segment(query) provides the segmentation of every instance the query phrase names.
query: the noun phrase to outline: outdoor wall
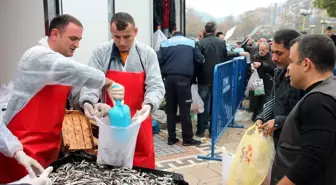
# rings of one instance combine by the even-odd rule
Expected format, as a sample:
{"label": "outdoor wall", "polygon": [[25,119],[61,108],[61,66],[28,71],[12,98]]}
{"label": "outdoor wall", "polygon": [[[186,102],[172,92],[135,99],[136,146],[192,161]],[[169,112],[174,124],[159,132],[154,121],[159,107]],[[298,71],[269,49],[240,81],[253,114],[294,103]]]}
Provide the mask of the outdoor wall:
{"label": "outdoor wall", "polygon": [[31,47],[37,44],[40,39],[45,36],[44,16],[43,5],[43,0],[0,0],[0,23],[1,27],[0,32],[0,84],[6,84],[14,78],[15,72],[19,61],[25,51]]}
{"label": "outdoor wall", "polygon": [[137,40],[138,40],[150,46],[152,46],[153,24],[153,0],[115,0],[115,13],[120,12],[126,12],[132,15],[135,20],[136,25],[139,29]]}
{"label": "outdoor wall", "polygon": [[78,19],[82,24],[84,28],[83,35],[79,48],[75,52],[73,58],[77,61],[82,63],[87,64],[89,59],[92,54],[93,49],[96,48],[99,43],[105,42],[109,40],[109,18],[108,11],[113,8],[108,6],[108,4],[112,5],[112,3],[108,3],[109,0],[63,0],[63,14],[70,14]]}

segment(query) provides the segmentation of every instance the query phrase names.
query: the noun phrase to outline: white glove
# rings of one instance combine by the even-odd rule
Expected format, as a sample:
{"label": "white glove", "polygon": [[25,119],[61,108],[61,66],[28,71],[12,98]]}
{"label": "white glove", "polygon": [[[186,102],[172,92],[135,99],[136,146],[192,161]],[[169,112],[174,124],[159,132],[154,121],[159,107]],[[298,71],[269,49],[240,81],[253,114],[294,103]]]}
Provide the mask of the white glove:
{"label": "white glove", "polygon": [[108,112],[111,108],[109,105],[102,103],[98,103],[95,105],[95,109],[96,113],[95,115],[99,118],[107,116]]}
{"label": "white glove", "polygon": [[146,104],[144,105],[143,105],[141,110],[136,112],[137,113],[133,116],[132,121],[136,121],[135,120],[142,122],[147,119],[150,114],[151,110],[151,106],[147,104]]}
{"label": "white glove", "polygon": [[113,104],[116,105],[115,102],[116,99],[118,99],[122,101],[124,98],[125,89],[124,88],[122,85],[115,82],[107,89],[107,91],[109,96],[112,100]]}
{"label": "white glove", "polygon": [[10,183],[8,184],[23,184],[40,185],[52,185],[52,182],[50,178],[48,178],[49,174],[52,172],[53,168],[54,167],[48,167],[47,169],[43,171],[39,177],[31,177],[28,175],[18,181]]}
{"label": "white glove", "polygon": [[83,106],[85,116],[90,119],[93,119],[93,117],[96,113],[96,111],[93,106],[89,103],[84,103]]}
{"label": "white glove", "polygon": [[[25,154],[26,153],[20,150],[15,153],[14,158],[15,159],[19,162],[18,163],[25,167],[30,177],[35,177],[40,174],[44,171],[44,168],[34,159]],[[38,173],[35,173],[36,172]]]}

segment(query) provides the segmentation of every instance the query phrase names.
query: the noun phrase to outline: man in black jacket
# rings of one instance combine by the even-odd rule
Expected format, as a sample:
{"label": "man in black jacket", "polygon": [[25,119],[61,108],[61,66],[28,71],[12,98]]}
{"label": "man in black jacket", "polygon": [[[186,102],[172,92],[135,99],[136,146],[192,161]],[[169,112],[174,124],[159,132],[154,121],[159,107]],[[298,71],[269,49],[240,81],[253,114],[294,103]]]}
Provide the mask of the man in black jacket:
{"label": "man in black jacket", "polygon": [[[200,67],[199,72],[197,78],[199,93],[204,103],[205,110],[202,114],[198,114],[198,119],[196,135],[199,137],[204,137],[205,129],[209,128],[208,124],[210,121],[210,128],[211,128],[211,124],[212,92],[213,81],[214,67],[218,64],[226,61],[228,56],[227,57],[227,52],[226,43],[224,40],[220,39],[215,35],[216,29],[216,24],[213,22],[208,22],[205,26],[205,30],[206,34],[205,38],[198,42],[199,47],[205,59],[205,63]],[[211,138],[211,130],[209,129],[210,136]],[[236,55],[239,56],[239,53]]]}
{"label": "man in black jacket", "polygon": [[292,110],[288,116],[282,130],[278,144],[275,159],[272,170],[272,185],[332,185],[336,184],[336,175],[335,177],[336,166],[336,78],[333,74],[336,58],[336,49],[332,40],[324,35],[305,35],[295,40],[291,43],[290,56],[291,62],[288,67],[291,80],[291,86],[305,91],[305,95]]}
{"label": "man in black jacket", "polygon": [[262,106],[265,102],[266,97],[270,95],[273,85],[274,70],[277,66],[275,65],[277,64],[272,61],[272,55],[270,51],[269,44],[266,42],[261,42],[259,45],[259,52],[253,56],[253,66],[257,71],[259,76],[263,81],[265,93],[265,95],[257,96],[254,95],[253,91],[250,91],[250,106],[253,113],[252,118],[253,122],[254,121],[256,117],[260,112],[261,109],[262,111]]}
{"label": "man in black jacket", "polygon": [[326,29],[327,36],[331,38],[334,42],[335,46],[336,44],[336,36],[333,32],[333,28],[330,26],[329,25]]}
{"label": "man in black jacket", "polygon": [[176,137],[176,124],[177,120],[176,116],[177,110],[177,105],[179,105],[182,130],[183,144],[185,146],[198,145],[202,142],[193,139],[193,133],[190,115],[190,110],[192,101],[191,90],[191,81],[194,74],[194,65],[204,63],[204,58],[194,40],[184,37],[181,32],[175,32],[172,38],[162,42],[158,55],[161,72],[166,88],[167,115],[168,139],[168,144],[172,145],[179,141]]}
{"label": "man in black jacket", "polygon": [[290,86],[290,77],[289,79],[287,68],[290,63],[291,59],[289,58],[289,54],[290,42],[301,35],[300,33],[295,30],[289,29],[284,29],[276,32],[274,36],[274,40],[272,45],[272,49],[273,55],[272,60],[278,64],[278,68],[275,69],[274,82],[274,87],[270,97],[268,99],[275,98],[275,105],[273,119],[269,120],[264,119],[263,113],[259,114],[256,119],[256,123],[259,127],[259,129],[263,129],[268,130],[269,134],[273,132],[273,136],[276,144],[279,138],[282,128],[285,121],[290,112],[297,103],[303,96],[303,91],[294,88]]}

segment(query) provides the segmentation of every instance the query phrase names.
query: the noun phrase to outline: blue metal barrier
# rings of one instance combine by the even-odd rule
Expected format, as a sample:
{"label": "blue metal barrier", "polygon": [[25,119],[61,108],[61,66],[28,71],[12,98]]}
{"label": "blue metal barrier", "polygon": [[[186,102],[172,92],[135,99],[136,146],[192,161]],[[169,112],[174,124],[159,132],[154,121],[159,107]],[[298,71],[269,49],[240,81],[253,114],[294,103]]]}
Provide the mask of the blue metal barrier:
{"label": "blue metal barrier", "polygon": [[227,127],[242,128],[245,126],[241,125],[237,125],[234,121],[235,114],[245,96],[244,97],[244,93],[246,86],[246,61],[243,57],[239,57],[227,62],[216,65],[214,69],[213,90],[212,115],[212,122],[211,149],[211,153],[206,156],[197,156],[202,159],[217,160],[222,160],[220,155],[215,154],[215,145]]}

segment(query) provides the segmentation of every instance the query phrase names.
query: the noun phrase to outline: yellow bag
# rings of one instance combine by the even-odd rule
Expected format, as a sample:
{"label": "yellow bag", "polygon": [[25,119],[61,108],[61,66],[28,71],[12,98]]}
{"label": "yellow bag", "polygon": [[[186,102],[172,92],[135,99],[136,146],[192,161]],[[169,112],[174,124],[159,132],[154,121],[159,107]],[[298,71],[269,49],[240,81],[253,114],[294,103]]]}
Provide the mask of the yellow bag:
{"label": "yellow bag", "polygon": [[256,125],[254,125],[247,129],[236,150],[231,167],[229,173],[228,185],[261,185],[265,179],[269,171],[272,166],[275,154],[274,143],[273,138],[270,136],[265,137],[262,132],[259,132]]}

